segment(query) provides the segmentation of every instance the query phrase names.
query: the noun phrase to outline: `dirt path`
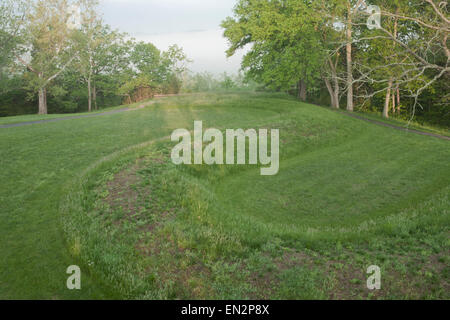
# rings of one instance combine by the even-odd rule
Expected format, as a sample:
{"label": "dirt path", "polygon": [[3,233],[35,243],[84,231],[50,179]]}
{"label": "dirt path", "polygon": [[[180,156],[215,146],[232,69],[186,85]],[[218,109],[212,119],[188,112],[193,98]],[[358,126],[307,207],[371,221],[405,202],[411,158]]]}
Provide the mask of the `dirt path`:
{"label": "dirt path", "polygon": [[416,134],[433,137],[444,140],[449,140],[450,142],[450,137],[445,136],[437,134],[430,133],[407,128],[391,124],[386,123],[379,121],[366,118],[362,116],[360,116],[356,114],[342,113],[343,114],[347,116],[361,120],[375,124],[381,126],[394,129],[397,130]]}

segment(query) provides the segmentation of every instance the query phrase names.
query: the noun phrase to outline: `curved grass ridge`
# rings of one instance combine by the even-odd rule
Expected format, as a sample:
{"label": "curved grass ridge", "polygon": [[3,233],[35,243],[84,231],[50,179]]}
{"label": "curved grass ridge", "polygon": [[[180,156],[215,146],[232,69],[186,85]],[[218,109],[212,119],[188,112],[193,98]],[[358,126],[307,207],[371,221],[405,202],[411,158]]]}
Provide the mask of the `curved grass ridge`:
{"label": "curved grass ridge", "polygon": [[[101,232],[102,227],[91,217],[85,211],[87,199],[88,185],[91,181],[92,176],[107,169],[119,158],[125,156],[125,159],[120,161],[120,166],[128,165],[131,160],[138,158],[144,155],[144,149],[158,142],[169,138],[165,137],[159,139],[153,140],[123,149],[99,160],[87,168],[70,184],[66,191],[67,196],[61,201],[60,207],[62,227],[70,251],[73,256],[80,259],[83,264],[91,270],[93,274],[98,276],[103,283],[115,283],[114,290],[125,296],[129,296],[128,291],[132,290],[129,286],[128,281],[133,286],[135,281],[132,273],[123,280],[124,271],[131,269],[136,268],[136,264],[126,258],[117,265],[111,264],[105,264],[98,266],[100,263],[97,249],[107,253],[109,241]],[[116,252],[116,247],[112,249]]]}
{"label": "curved grass ridge", "polygon": [[[99,215],[92,215],[86,208],[93,210],[95,202],[104,200],[103,189],[93,196],[93,191],[112,179],[115,174],[122,172],[141,159],[158,157],[169,151],[163,138],[123,150],[99,161],[86,170],[74,184],[62,206],[64,228],[72,254],[81,258],[104,281],[114,284],[115,289],[125,298],[137,299],[212,298],[252,298],[259,285],[252,282],[248,264],[258,255],[273,251],[278,255],[287,250],[324,250],[335,245],[352,247],[362,242],[380,241],[380,237],[410,237],[418,232],[449,224],[450,190],[448,185],[426,201],[394,213],[367,220],[351,227],[336,227],[288,226],[282,230],[288,235],[290,227],[296,230],[291,236],[270,230],[272,226],[246,216],[227,216],[224,220],[219,218],[223,208],[216,192],[223,193],[220,187],[230,177],[234,179],[254,173],[255,169],[246,167],[175,167],[170,165],[157,173],[176,195],[174,203],[177,208],[178,218],[164,225],[152,236],[147,233],[139,234],[137,225],[128,225],[124,228],[111,224],[106,225]],[[160,271],[173,250],[158,243],[154,236],[165,238],[168,234],[182,255],[201,260],[201,271],[191,272],[194,278],[176,283],[163,272],[154,272],[147,270],[152,264]],[[305,290],[305,280],[308,288],[305,298],[327,298],[329,293],[325,293],[325,288],[333,287],[333,281],[316,270],[305,270],[296,266],[283,272],[278,281],[289,283],[301,273],[301,290]],[[159,256],[147,257],[135,247],[142,240],[147,247],[158,246],[164,264],[158,265]],[[270,297],[286,298],[293,294],[290,289],[282,288]],[[182,262],[180,268],[188,268],[191,261],[185,262],[183,257],[177,256]],[[237,286],[237,290],[224,285],[227,281]],[[203,291],[197,290],[196,281],[202,283]],[[302,297],[297,288],[293,297]],[[151,163],[144,170],[153,171]],[[190,280],[194,282],[193,288],[182,288],[191,286]],[[238,268],[242,274],[235,275]],[[206,285],[207,280],[213,285]]]}

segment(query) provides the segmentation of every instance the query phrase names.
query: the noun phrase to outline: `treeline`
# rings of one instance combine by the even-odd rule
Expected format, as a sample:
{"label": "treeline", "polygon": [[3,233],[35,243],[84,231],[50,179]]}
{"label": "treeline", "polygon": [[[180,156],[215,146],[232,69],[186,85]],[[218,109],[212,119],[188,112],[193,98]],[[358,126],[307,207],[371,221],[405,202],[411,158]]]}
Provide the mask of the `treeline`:
{"label": "treeline", "polygon": [[179,92],[182,84],[182,75],[187,69],[188,60],[182,49],[175,45],[163,52],[150,43],[138,42],[104,23],[98,10],[98,0],[1,0],[0,5],[0,116],[5,116],[40,112],[39,114],[76,112],[96,110],[103,107],[135,102],[151,97],[156,94],[170,94]]}
{"label": "treeline", "polygon": [[239,0],[234,10],[234,16],[227,19],[221,24],[230,43],[228,55],[232,57],[238,49],[250,48],[242,63],[246,76],[275,90],[287,91],[297,95],[301,100],[330,105],[334,108],[344,108],[349,111],[362,110],[382,113],[387,118],[392,116],[408,119],[412,118],[448,127],[450,123],[449,93],[450,51],[448,47],[450,24],[448,17],[448,2],[433,0]]}
{"label": "treeline", "polygon": [[217,76],[209,72],[193,73],[187,72],[184,77],[182,90],[184,93],[207,92],[230,91],[237,91],[241,90],[250,91],[261,89],[260,85],[250,79],[246,79],[242,73],[231,75],[225,72],[221,75]]}

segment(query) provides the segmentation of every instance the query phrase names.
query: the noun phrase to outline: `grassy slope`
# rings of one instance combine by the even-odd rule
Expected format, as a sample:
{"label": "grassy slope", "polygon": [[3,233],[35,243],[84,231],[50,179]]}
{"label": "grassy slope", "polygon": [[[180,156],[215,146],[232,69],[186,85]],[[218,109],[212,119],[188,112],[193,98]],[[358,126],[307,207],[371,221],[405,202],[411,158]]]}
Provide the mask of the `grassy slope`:
{"label": "grassy slope", "polygon": [[[218,97],[210,101],[216,108],[198,107],[176,98],[167,99],[164,106],[156,105],[143,110],[95,118],[73,120],[0,130],[1,169],[0,186],[0,240],[2,244],[0,255],[0,298],[99,298],[110,292],[91,282],[88,276],[83,277],[86,289],[80,293],[68,291],[65,287],[66,276],[65,269],[74,262],[67,252],[59,225],[58,202],[64,194],[64,187],[74,178],[94,162],[112,153],[132,145],[169,135],[176,128],[192,126],[194,119],[205,119],[219,125],[234,122],[236,118],[241,118],[241,123],[254,119],[255,113],[250,111],[244,111],[238,115],[221,109],[222,98]],[[267,116],[267,112],[262,112],[259,117]],[[203,103],[199,99],[190,103]],[[235,106],[240,103],[236,99]]]}
{"label": "grassy slope", "polygon": [[[264,260],[265,255],[247,249],[236,252],[229,247],[236,243],[245,248],[256,248],[264,253],[273,249],[277,257],[279,248],[290,244],[289,250],[304,248],[304,244],[295,244],[292,239],[302,239],[305,228],[322,228],[318,238],[302,240],[316,242],[321,237],[335,240],[330,234],[328,221],[333,220],[332,227],[351,227],[353,219],[363,223],[371,213],[382,218],[409,206],[417,206],[448,185],[449,166],[446,160],[450,154],[447,142],[427,137],[422,137],[375,126],[312,106],[301,104],[285,97],[257,95],[247,98],[243,95],[221,96],[210,95],[182,98],[170,98],[161,103],[143,110],[97,118],[76,120],[0,130],[1,163],[0,252],[0,298],[100,298],[116,296],[115,290],[101,284],[102,274],[83,275],[83,291],[71,292],[65,289],[65,270],[68,265],[82,262],[68,254],[67,246],[74,254],[73,243],[65,244],[59,221],[59,206],[73,180],[92,164],[106,156],[130,146],[169,135],[176,128],[192,128],[194,120],[204,120],[208,126],[221,128],[271,126],[281,128],[284,142],[282,170],[279,176],[262,180],[255,169],[238,169],[225,177],[221,171],[188,169],[189,179],[214,190],[213,198],[216,206],[204,212],[208,223],[215,223],[222,230],[231,225],[236,232],[231,239],[207,251],[207,255],[216,255],[224,249],[227,254],[245,257],[249,269],[275,262]],[[230,262],[228,272],[217,259],[215,265],[207,267],[222,274],[213,284],[223,288],[215,289],[207,288],[200,296],[213,292],[217,297],[242,297],[248,292],[240,287],[234,291],[226,286],[229,275],[237,265]],[[318,277],[295,266],[278,275],[282,290],[278,294],[284,298],[291,293],[295,296],[300,288],[289,288],[296,283],[303,284],[301,276]],[[180,235],[178,244],[212,244]],[[179,230],[180,220],[168,225],[168,229]],[[116,162],[103,166],[97,175],[110,167],[118,168]],[[188,279],[194,288],[207,286],[195,285],[202,279]],[[193,295],[190,291],[183,293],[172,290],[174,296]],[[250,224],[240,213],[254,218]],[[238,187],[244,191],[240,195],[232,191]],[[262,192],[262,196],[255,195],[254,190]],[[288,191],[277,195],[279,189]],[[208,230],[198,229],[200,235]],[[203,201],[193,199],[195,205]],[[225,207],[230,215],[223,215]],[[152,173],[142,172],[143,177]],[[355,232],[352,239],[359,239]],[[222,181],[216,185],[210,181]],[[258,198],[266,200],[258,204]],[[161,197],[168,193],[161,191]],[[235,198],[236,204],[229,202]],[[352,218],[347,218],[347,210]]]}
{"label": "grassy slope", "polygon": [[404,128],[422,131],[426,132],[445,136],[450,137],[450,132],[447,128],[439,127],[435,127],[425,124],[421,124],[414,120],[410,122],[402,119],[396,118],[385,119],[381,114],[375,113],[362,112],[358,112],[357,114],[368,119],[374,120],[382,122]]}
{"label": "grassy slope", "polygon": [[[280,174],[274,177],[260,177],[258,169],[248,166],[235,167],[219,166],[174,167],[168,158],[171,144],[162,142],[155,146],[145,146],[110,159],[91,172],[83,182],[86,193],[70,195],[65,225],[74,253],[95,264],[94,269],[112,278],[125,297],[166,298],[356,298],[369,298],[370,294],[365,287],[365,268],[372,264],[383,266],[385,290],[376,296],[380,298],[444,298],[448,284],[448,269],[443,268],[448,262],[448,178],[449,166],[445,159],[449,154],[447,141],[434,140],[371,125],[318,108],[287,100],[254,97],[250,100],[240,99],[241,112],[247,107],[254,109],[255,115],[264,111],[279,112],[277,116],[245,123],[244,127],[268,127],[281,129],[282,149],[282,165]],[[236,106],[232,99],[228,99],[226,111]],[[242,124],[237,119],[226,127],[238,127]],[[130,160],[132,169],[122,171]],[[143,163],[135,162],[141,156]]]}
{"label": "grassy slope", "polygon": [[83,113],[63,114],[59,114],[37,115],[38,114],[6,117],[0,117],[0,125],[4,125],[17,124],[25,122],[32,122],[36,121],[56,119],[70,117],[85,115],[90,115],[108,112],[125,108],[132,108],[137,107],[143,103],[134,103],[136,104],[118,106],[114,107],[106,108],[89,113],[87,112]]}

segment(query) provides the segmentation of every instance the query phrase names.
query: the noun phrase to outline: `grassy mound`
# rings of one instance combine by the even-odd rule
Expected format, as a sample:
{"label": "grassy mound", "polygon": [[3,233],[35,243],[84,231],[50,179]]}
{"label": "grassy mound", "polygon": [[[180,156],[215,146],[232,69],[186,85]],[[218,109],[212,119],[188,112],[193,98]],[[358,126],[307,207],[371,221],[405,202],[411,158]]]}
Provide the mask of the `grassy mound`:
{"label": "grassy mound", "polygon": [[[262,177],[255,166],[174,166],[169,159],[172,143],[162,139],[119,152],[94,165],[72,185],[62,205],[64,230],[73,255],[84,261],[98,278],[111,285],[122,297],[150,299],[209,298],[228,299],[267,298],[295,299],[324,298],[448,298],[448,267],[449,185],[448,142],[379,127],[321,108],[302,104],[282,96],[256,95],[246,96],[209,95],[185,99],[183,104],[166,107],[162,114],[176,113],[178,123],[192,129],[193,120],[203,120],[207,126],[221,128],[268,128],[281,129],[281,167],[278,176]],[[366,289],[366,268],[371,265],[379,265],[383,272],[383,290],[375,292]]]}

